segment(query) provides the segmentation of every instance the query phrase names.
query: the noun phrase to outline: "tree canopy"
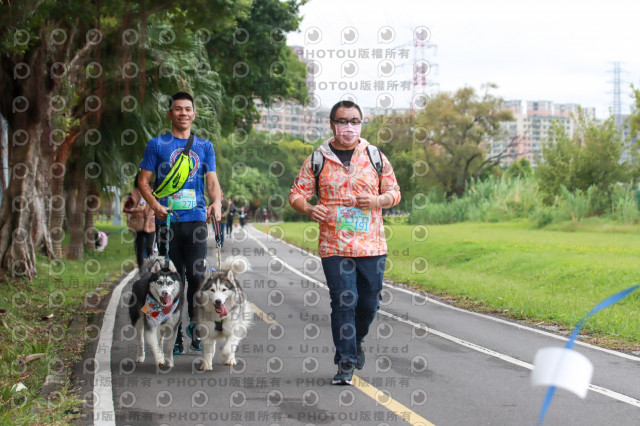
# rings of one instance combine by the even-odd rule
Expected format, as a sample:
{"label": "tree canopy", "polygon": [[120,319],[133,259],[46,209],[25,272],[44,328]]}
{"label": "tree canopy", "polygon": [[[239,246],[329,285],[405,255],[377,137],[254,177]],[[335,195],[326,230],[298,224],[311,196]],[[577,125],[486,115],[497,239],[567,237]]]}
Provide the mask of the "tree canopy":
{"label": "tree canopy", "polygon": [[555,123],[548,142],[542,148],[543,163],[537,167],[536,174],[540,188],[544,196],[544,202],[551,205],[564,189],[572,193],[576,191],[585,191],[592,187],[596,193],[594,198],[600,200],[600,206],[594,210],[603,211],[609,203],[615,184],[619,182],[626,182],[632,179],[630,163],[621,160],[624,145],[619,133],[615,126],[614,118],[610,117],[601,124],[597,124],[583,115],[579,115],[576,130],[572,139],[567,134],[563,127]]}
{"label": "tree canopy", "polygon": [[[9,143],[5,153],[10,169],[26,167],[27,173],[11,174],[4,193],[4,200],[20,200],[20,212],[12,215],[11,202],[3,202],[0,212],[0,265],[15,275],[30,277],[35,273],[35,250],[51,256],[63,256],[59,243],[67,230],[76,231],[72,237],[73,257],[82,257],[81,241],[96,233],[90,229],[84,229],[91,220],[82,218],[88,207],[87,197],[109,197],[105,189],[131,182],[147,140],[167,130],[165,116],[169,95],[180,90],[194,94],[198,117],[193,127],[196,133],[217,143],[220,137],[239,129],[249,131],[256,117],[253,98],[261,98],[267,105],[276,98],[304,100],[308,95],[304,83],[306,68],[284,41],[284,33],[297,30],[300,21],[299,8],[305,1],[253,0],[170,0],[155,2],[148,0],[26,0],[0,3],[0,115],[5,118]],[[20,229],[28,238],[13,238]]]}
{"label": "tree canopy", "polygon": [[464,87],[453,93],[441,92],[432,98],[425,109],[416,116],[416,127],[426,129],[429,133],[429,142],[424,144],[426,160],[433,174],[448,195],[462,195],[468,182],[481,176],[499,163],[500,157],[490,157],[486,155],[487,143],[490,139],[501,135],[500,123],[513,119],[512,113],[502,107],[502,99],[492,95],[489,90],[496,87],[488,84],[480,96],[472,87]]}

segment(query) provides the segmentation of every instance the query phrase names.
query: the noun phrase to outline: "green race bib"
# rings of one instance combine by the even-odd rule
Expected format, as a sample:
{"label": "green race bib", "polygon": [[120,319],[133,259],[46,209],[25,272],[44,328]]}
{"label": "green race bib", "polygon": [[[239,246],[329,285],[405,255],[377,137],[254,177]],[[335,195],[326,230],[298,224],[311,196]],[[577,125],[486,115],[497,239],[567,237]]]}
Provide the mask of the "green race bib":
{"label": "green race bib", "polygon": [[168,197],[168,205],[169,209],[174,210],[190,210],[196,207],[197,205],[195,190],[193,189],[183,189]]}
{"label": "green race bib", "polygon": [[355,207],[349,207],[339,206],[337,210],[336,227],[337,230],[361,232],[369,232],[371,220],[371,210],[365,210]]}

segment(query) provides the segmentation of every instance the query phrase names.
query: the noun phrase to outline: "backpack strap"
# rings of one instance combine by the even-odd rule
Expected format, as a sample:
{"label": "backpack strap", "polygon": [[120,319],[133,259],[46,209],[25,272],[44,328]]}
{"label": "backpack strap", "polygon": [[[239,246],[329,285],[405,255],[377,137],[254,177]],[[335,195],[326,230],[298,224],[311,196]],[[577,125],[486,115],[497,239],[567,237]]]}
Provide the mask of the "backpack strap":
{"label": "backpack strap", "polygon": [[[319,196],[319,176],[323,169],[325,158],[318,148],[312,153],[311,162],[311,168],[315,179],[316,195]],[[379,176],[379,180],[381,180],[383,169],[383,164],[379,148],[371,144],[367,146],[367,153],[371,163]],[[379,182],[379,191],[381,194],[381,186]]]}
{"label": "backpack strap", "polygon": [[383,164],[380,153],[379,149],[375,146],[371,144],[367,146],[367,153],[369,157],[370,161],[377,173],[379,177],[379,191],[381,194],[381,179],[383,171]]}
{"label": "backpack strap", "polygon": [[311,162],[311,168],[314,175],[315,181],[315,193],[319,198],[319,176],[323,169],[325,160],[323,155],[318,148],[312,153]]}
{"label": "backpack strap", "polygon": [[182,153],[188,157],[192,146],[194,141],[194,134],[192,133],[190,133],[190,135],[188,139],[188,141]]}

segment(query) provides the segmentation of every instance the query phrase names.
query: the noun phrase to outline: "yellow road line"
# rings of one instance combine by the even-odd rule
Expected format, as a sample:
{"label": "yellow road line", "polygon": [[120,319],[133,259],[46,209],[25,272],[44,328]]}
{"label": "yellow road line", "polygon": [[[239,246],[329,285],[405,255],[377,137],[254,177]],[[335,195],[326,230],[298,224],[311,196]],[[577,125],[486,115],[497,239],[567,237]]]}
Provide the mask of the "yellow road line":
{"label": "yellow road line", "polygon": [[[354,375],[353,378],[353,386],[371,398],[379,404],[397,415],[397,416],[413,426],[433,426],[435,425],[409,408],[393,399],[386,393],[369,384],[369,383]],[[278,322],[270,317],[258,307],[254,304],[250,303],[255,315],[268,324],[277,324]]]}
{"label": "yellow road line", "polygon": [[416,426],[434,426],[432,423],[412,410],[392,398],[384,392],[369,384],[369,383],[354,375],[353,378],[353,386],[358,389],[366,395],[375,400],[379,405],[383,406],[411,425]]}
{"label": "yellow road line", "polygon": [[268,324],[277,324],[277,321],[273,319],[270,317],[253,303],[249,303],[255,315],[261,319],[263,321]]}

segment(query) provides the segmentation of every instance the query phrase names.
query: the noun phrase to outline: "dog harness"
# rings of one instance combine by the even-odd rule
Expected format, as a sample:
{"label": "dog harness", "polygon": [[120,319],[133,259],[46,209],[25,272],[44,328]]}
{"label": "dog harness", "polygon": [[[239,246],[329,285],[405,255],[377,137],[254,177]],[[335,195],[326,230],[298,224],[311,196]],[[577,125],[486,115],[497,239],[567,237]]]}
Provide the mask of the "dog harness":
{"label": "dog harness", "polygon": [[215,330],[218,331],[223,331],[223,320],[218,320],[220,321],[215,321]]}
{"label": "dog harness", "polygon": [[150,325],[157,326],[163,323],[168,320],[175,311],[179,303],[180,298],[174,302],[171,307],[164,307],[151,296],[152,295],[147,294],[145,305],[140,309],[146,316],[150,324]]}

